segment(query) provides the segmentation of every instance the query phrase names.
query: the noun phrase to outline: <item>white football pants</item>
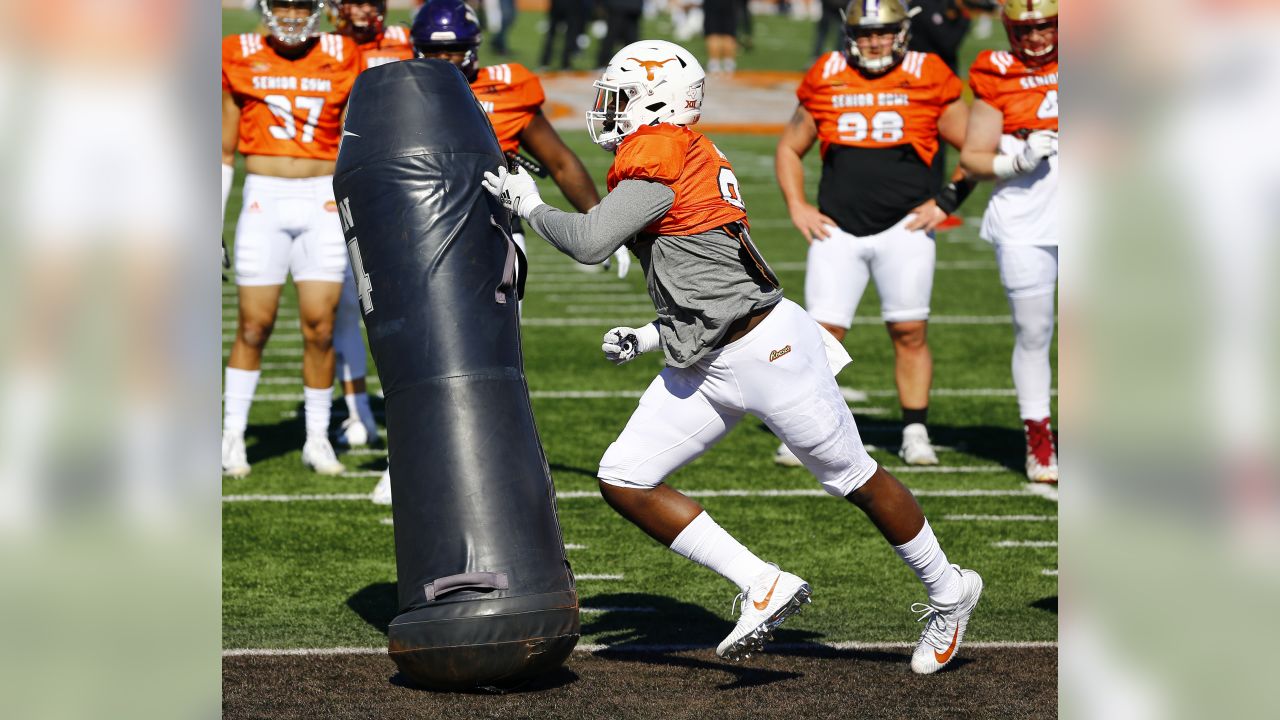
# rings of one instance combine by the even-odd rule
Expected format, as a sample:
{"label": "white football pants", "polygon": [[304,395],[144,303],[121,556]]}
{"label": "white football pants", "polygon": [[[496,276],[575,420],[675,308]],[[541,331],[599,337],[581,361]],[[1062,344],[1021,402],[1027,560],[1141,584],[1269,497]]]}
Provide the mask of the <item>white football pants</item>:
{"label": "white football pants", "polygon": [[1011,361],[1012,373],[1022,419],[1040,420],[1050,416],[1052,378],[1050,351],[1054,329],[1055,299],[1058,269],[1058,246],[996,244],[996,256],[1002,281],[1010,306],[1015,334],[1015,343]]}

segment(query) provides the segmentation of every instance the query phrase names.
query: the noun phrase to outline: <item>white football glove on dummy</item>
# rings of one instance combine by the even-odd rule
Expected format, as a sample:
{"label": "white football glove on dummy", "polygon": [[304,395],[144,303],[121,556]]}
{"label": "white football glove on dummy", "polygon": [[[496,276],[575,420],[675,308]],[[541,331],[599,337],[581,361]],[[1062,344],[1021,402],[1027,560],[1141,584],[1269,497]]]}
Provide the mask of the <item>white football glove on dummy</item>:
{"label": "white football glove on dummy", "polygon": [[603,337],[602,350],[606,358],[617,365],[624,364],[634,359],[641,354],[657,349],[659,345],[659,333],[656,323],[649,323],[640,328],[616,327],[606,332]]}
{"label": "white football glove on dummy", "polygon": [[504,166],[499,166],[497,173],[485,172],[482,184],[486,190],[496,197],[504,207],[527,220],[534,209],[544,204],[532,176],[517,165],[516,172],[511,172]]}
{"label": "white football glove on dummy", "polygon": [[632,262],[630,253],[625,246],[619,248],[613,254],[611,259],[605,260],[604,265],[606,271],[616,266],[617,278],[624,279],[629,271]]}
{"label": "white football glove on dummy", "polygon": [[993,162],[993,172],[999,179],[1004,179],[1033,172],[1040,163],[1050,156],[1057,154],[1058,142],[1058,132],[1049,130],[1040,130],[1031,133],[1027,138],[1022,152],[1016,155],[998,155]]}

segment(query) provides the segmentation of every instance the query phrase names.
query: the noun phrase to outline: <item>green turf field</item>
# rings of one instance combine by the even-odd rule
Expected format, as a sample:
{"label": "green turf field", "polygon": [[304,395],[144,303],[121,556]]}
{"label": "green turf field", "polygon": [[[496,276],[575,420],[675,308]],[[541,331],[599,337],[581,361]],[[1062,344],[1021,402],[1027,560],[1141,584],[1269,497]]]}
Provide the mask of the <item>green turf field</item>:
{"label": "green turf field", "polygon": [[[866,442],[879,448],[872,454],[914,489],[951,559],[982,572],[988,589],[965,638],[970,641],[1051,641],[1057,639],[1057,502],[1028,492],[1021,474],[1021,430],[1009,372],[1012,333],[990,246],[978,239],[975,226],[989,190],[983,186],[963,208],[967,226],[939,234],[931,336],[936,368],[930,426],[946,472],[907,471],[893,453],[898,434],[890,342],[880,323],[875,289],[868,290],[845,344],[855,360],[839,377],[841,385],[863,393],[850,402]],[[728,582],[660,547],[610,510],[594,492],[596,465],[661,363],[656,355],[616,368],[599,355],[600,334],[615,324],[638,324],[654,316],[637,267],[625,281],[603,273],[585,273],[534,236],[530,238],[530,275],[522,334],[533,409],[561,499],[560,518],[575,573],[621,578],[579,581],[585,643],[717,643],[731,627],[730,604],[737,591]],[[361,499],[278,502],[228,497],[223,506],[223,639],[225,648],[382,647],[386,624],[396,613],[391,512]],[[839,500],[820,494],[788,497],[702,497],[711,515],[761,556],[805,577],[814,587],[813,609],[785,624],[778,641],[914,641],[920,631],[907,607],[925,599],[917,583],[859,511]],[[223,481],[224,496],[360,494],[370,492],[385,464],[385,450],[344,455],[350,476],[324,479],[301,468],[300,334],[290,292],[268,350],[247,437],[252,475]],[[773,137],[724,135],[713,138],[734,164],[750,214],[755,241],[781,276],[789,297],[802,303],[805,243],[791,227],[772,176]],[[777,468],[770,459],[777,442],[758,421],[746,419],[713,451],[670,479],[681,490],[820,490],[806,470]],[[764,17],[757,26],[757,51],[744,57],[743,66],[798,70],[806,60],[810,26]],[[610,158],[591,144],[584,129],[564,136],[601,184]],[[513,36],[516,52],[531,58],[537,18],[526,12]],[[235,327],[235,288],[223,284],[224,363]],[[239,211],[242,172],[238,172],[224,230],[230,240]],[[224,12],[224,34],[252,28],[251,15]],[[558,397],[565,391],[603,391],[633,395],[592,399]],[[547,201],[568,208],[551,183],[542,183]],[[816,189],[817,163],[812,153],[808,181]]]}

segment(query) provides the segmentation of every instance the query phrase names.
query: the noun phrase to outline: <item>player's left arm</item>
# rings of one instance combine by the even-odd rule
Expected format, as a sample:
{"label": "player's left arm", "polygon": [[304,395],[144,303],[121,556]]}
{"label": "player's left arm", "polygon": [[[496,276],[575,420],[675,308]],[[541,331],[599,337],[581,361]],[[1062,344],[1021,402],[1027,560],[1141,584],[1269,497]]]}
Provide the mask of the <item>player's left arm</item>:
{"label": "player's left arm", "polygon": [[981,99],[976,99],[971,108],[964,141],[961,150],[960,165],[969,175],[982,180],[996,179],[994,168],[995,160],[999,152],[1000,141],[1003,130],[1004,119],[1002,111]]}
{"label": "player's left arm", "polygon": [[581,212],[586,212],[601,201],[595,185],[582,162],[563,141],[539,109],[520,135],[520,145],[531,153],[549,172],[556,184],[574,207]]}
{"label": "player's left arm", "polygon": [[224,217],[234,175],[234,160],[238,142],[239,126],[241,115],[241,108],[230,91],[223,89],[222,118],[222,212]]}

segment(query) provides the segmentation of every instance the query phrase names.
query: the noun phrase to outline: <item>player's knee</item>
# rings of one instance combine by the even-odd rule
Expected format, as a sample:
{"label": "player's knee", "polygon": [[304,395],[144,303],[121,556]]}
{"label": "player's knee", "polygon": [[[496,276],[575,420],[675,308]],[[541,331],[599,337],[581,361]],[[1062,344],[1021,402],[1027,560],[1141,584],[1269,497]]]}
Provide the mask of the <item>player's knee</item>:
{"label": "player's knee", "polygon": [[654,467],[653,463],[647,463],[635,453],[627,453],[622,443],[614,442],[606,451],[600,462],[597,474],[601,484],[602,495],[606,490],[606,485],[619,488],[634,489],[652,489],[663,482],[665,473]]}
{"label": "player's knee", "polygon": [[1041,351],[1048,348],[1053,334],[1053,320],[1051,316],[1045,317],[1019,318],[1015,326],[1015,338],[1017,346],[1022,349],[1032,351]]}
{"label": "player's knee", "polygon": [[852,464],[839,474],[820,478],[820,483],[826,493],[836,497],[847,498],[866,484],[875,473],[880,466],[867,455],[865,461]]}
{"label": "player's knee", "polygon": [[312,347],[327,350],[333,346],[334,326],[331,319],[312,319],[302,321],[302,333],[305,344]]}
{"label": "player's knee", "polygon": [[927,348],[927,323],[920,321],[889,323],[888,328],[896,350],[917,351]]}
{"label": "player's knee", "polygon": [[266,319],[242,318],[239,325],[239,338],[245,345],[258,350],[262,350],[273,332],[274,322]]}

